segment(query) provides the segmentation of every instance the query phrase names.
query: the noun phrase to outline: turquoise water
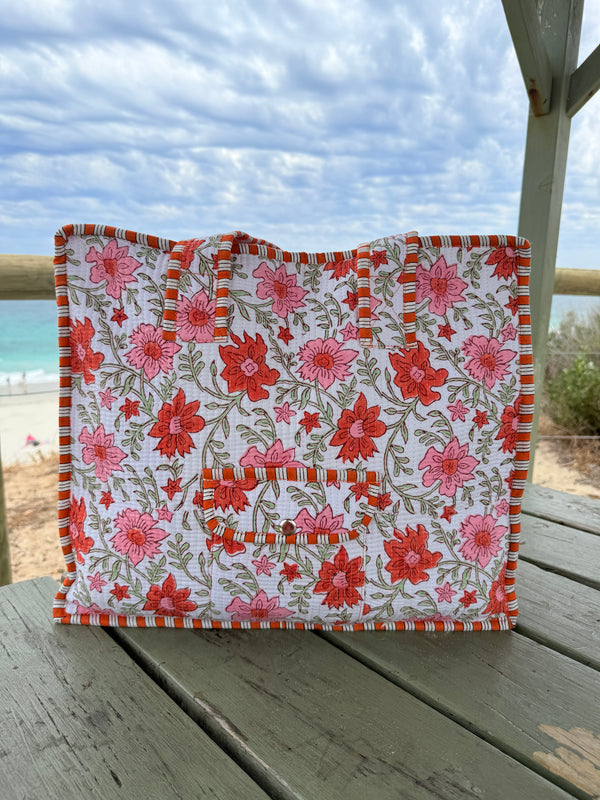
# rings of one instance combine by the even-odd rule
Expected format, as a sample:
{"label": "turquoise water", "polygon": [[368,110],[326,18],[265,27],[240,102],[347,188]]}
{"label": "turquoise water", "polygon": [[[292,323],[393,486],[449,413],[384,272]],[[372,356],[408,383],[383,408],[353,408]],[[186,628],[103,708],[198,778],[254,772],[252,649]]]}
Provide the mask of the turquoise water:
{"label": "turquoise water", "polygon": [[[22,382],[25,371],[27,384],[57,384],[58,375],[57,319],[56,308],[54,301],[0,301],[0,393],[8,382],[17,385]],[[585,315],[589,309],[600,307],[600,298],[590,297],[555,296],[552,307],[551,326],[555,327],[563,316],[571,309]]]}

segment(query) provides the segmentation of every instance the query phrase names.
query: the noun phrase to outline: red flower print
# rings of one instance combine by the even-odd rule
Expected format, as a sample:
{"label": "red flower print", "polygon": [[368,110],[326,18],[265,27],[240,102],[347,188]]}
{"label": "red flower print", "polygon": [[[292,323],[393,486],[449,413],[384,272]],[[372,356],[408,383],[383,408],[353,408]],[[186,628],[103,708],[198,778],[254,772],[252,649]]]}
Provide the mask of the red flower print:
{"label": "red flower print", "polygon": [[262,386],[267,385],[272,386],[281,375],[276,369],[272,369],[267,366],[265,359],[267,348],[261,335],[257,333],[255,341],[248,333],[244,331],[244,342],[236,334],[231,334],[234,345],[219,346],[220,355],[226,366],[220,376],[227,381],[229,392],[246,391],[250,400],[254,401],[269,398],[269,393]]}
{"label": "red flower print", "polygon": [[385,250],[373,250],[369,257],[375,270],[383,264],[388,264]]}
{"label": "red flower print", "polygon": [[457,513],[453,504],[450,506],[444,506],[442,512],[440,516],[441,518],[447,520],[445,521],[451,522],[452,517]]}
{"label": "red flower print", "polygon": [[463,604],[466,609],[471,605],[477,603],[476,594],[476,590],[470,590],[472,591],[465,590],[463,596],[458,601]]}
{"label": "red flower print", "polygon": [[199,407],[199,401],[195,400],[186,404],[186,399],[183,390],[179,389],[172,404],[165,402],[158,413],[158,420],[149,431],[149,436],[160,439],[155,449],[160,451],[162,455],[171,458],[177,451],[181,457],[190,452],[195,446],[189,433],[196,433],[202,430],[205,424],[204,419],[196,413]]}
{"label": "red flower print", "polygon": [[216,300],[209,301],[205,291],[200,291],[193,296],[191,300],[184,296],[180,298],[177,304],[177,325],[179,334],[182,340],[187,342],[194,341],[201,343],[213,340],[216,308]]}
{"label": "red flower print", "polygon": [[342,446],[336,458],[342,458],[343,463],[348,460],[352,462],[359,458],[368,459],[378,450],[371,437],[380,437],[387,431],[386,425],[378,419],[380,412],[380,406],[367,407],[365,395],[361,392],[354,405],[353,410],[344,409],[337,424],[338,428],[331,440],[333,446]]}
{"label": "red flower print", "polygon": [[285,561],[283,568],[279,574],[284,575],[288,582],[291,582],[297,578],[301,577],[298,566],[297,564],[289,564]]}
{"label": "red flower print", "polygon": [[266,262],[262,262],[252,273],[254,277],[261,279],[256,288],[257,297],[261,299],[273,299],[272,309],[275,314],[284,320],[289,313],[294,311],[298,308],[306,306],[302,299],[308,294],[308,291],[297,286],[297,274],[287,274],[285,264],[281,264],[276,270],[271,270]]}
{"label": "red flower print", "polygon": [[203,495],[201,491],[196,490],[192,503],[195,505],[202,505],[203,499]]}
{"label": "red flower print", "polygon": [[125,313],[123,309],[118,307],[113,309],[113,314],[110,321],[115,321],[121,328],[123,323],[129,317]]}
{"label": "red flower print", "polygon": [[308,381],[317,381],[323,389],[328,389],[336,379],[342,381],[351,375],[348,365],[357,357],[358,352],[351,349],[345,349],[342,343],[332,338],[323,339],[318,338],[308,342],[299,352],[299,358],[303,363],[299,370],[300,377]]}
{"label": "red flower print", "polygon": [[501,425],[495,440],[502,440],[502,451],[511,453],[515,451],[516,447],[519,418],[519,412],[521,400],[518,396],[513,406],[506,406],[501,416]]}
{"label": "red flower print", "polygon": [[508,279],[513,276],[517,276],[517,254],[511,247],[499,247],[492,252],[484,264],[489,265],[496,265],[492,275],[501,279]]}
{"label": "red flower print", "polygon": [[324,271],[331,271],[330,279],[338,279],[346,276],[351,270],[355,272],[357,271],[357,258],[352,258],[334,262],[327,262],[324,266]]}
{"label": "red flower print", "polygon": [[393,353],[389,354],[391,365],[396,371],[394,382],[401,390],[404,399],[416,397],[426,406],[440,398],[440,393],[432,390],[432,387],[442,386],[448,376],[448,371],[444,369],[434,369],[429,362],[430,351],[419,340],[417,348],[402,349],[399,353]]}
{"label": "red flower print", "polygon": [[432,265],[429,271],[419,264],[416,269],[416,300],[419,304],[425,299],[429,299],[429,311],[439,316],[444,316],[449,308],[459,301],[467,302],[462,293],[466,288],[468,284],[457,276],[457,264],[448,265],[443,255]]}
{"label": "red flower print", "polygon": [[505,574],[506,566],[503,566],[497,580],[492,583],[489,594],[489,602],[483,612],[485,614],[490,614],[494,615],[507,614],[509,610],[505,589]]}
{"label": "red flower print", "polygon": [[84,527],[84,523],[87,515],[84,497],[79,500],[72,498],[71,502],[69,519],[70,523],[69,530],[72,547],[76,554],[76,560],[83,565],[84,561],[82,554],[88,554],[94,543],[92,538],[85,536]]}
{"label": "red flower print", "polygon": [[449,324],[443,324],[445,325],[438,324],[439,331],[437,336],[440,338],[445,338],[450,342],[451,338],[456,332]]}
{"label": "red flower print", "polygon": [[239,553],[243,553],[247,550],[244,544],[235,540],[221,537],[215,533],[213,533],[210,538],[207,538],[206,543],[207,547],[211,552],[220,548],[223,547],[227,555],[231,556]]}
{"label": "red flower print", "polygon": [[119,513],[114,520],[114,527],[117,531],[110,539],[116,551],[127,557],[135,567],[144,557],[152,558],[161,551],[159,543],[168,536],[167,532],[157,527],[158,523],[149,513],[142,513],[135,509],[128,508]]}
{"label": "red flower print", "polygon": [[468,444],[460,445],[455,436],[444,448],[442,452],[437,451],[433,446],[429,448],[425,456],[418,465],[419,469],[425,469],[422,479],[423,485],[427,487],[432,486],[436,481],[440,481],[439,493],[448,497],[453,497],[457,489],[463,486],[466,482],[474,479],[473,471],[479,463],[476,458],[468,455]]}
{"label": "red flower print", "polygon": [[429,576],[426,571],[434,568],[442,556],[441,552],[432,553],[427,548],[429,534],[423,525],[417,524],[416,531],[407,525],[405,535],[395,528],[393,532],[395,539],[384,541],[384,548],[390,560],[384,567],[390,573],[392,584],[406,578],[413,584],[428,580]]}
{"label": "red flower print", "polygon": [[344,605],[355,606],[362,598],[356,587],[364,586],[365,573],[361,570],[362,560],[360,556],[349,560],[346,548],[342,545],[334,557],[333,562],[324,561],[319,572],[319,579],[314,589],[314,594],[325,594],[322,605],[327,604],[329,608],[338,609]]}
{"label": "red flower print", "polygon": [[377,495],[377,507],[381,510],[385,510],[388,506],[392,504],[389,491],[386,493],[382,493]]}
{"label": "red flower print", "polygon": [[232,507],[235,513],[239,513],[250,505],[245,492],[254,490],[258,483],[253,479],[244,479],[240,480],[221,480],[214,491],[214,506],[225,511],[228,507]]}
{"label": "red flower print", "polygon": [[70,340],[71,356],[71,368],[72,374],[82,374],[86,384],[95,383],[95,377],[92,373],[93,370],[97,370],[104,359],[104,355],[100,352],[94,353],[91,348],[91,341],[95,331],[90,320],[86,317],[83,324],[79,321],[71,324]]}
{"label": "red flower print", "polygon": [[245,620],[254,621],[274,621],[284,619],[294,613],[290,610],[279,606],[279,598],[276,594],[273,598],[268,598],[264,590],[261,590],[251,599],[250,603],[244,603],[240,597],[235,597],[231,603],[225,608],[226,612],[230,613],[232,621],[241,621]]}
{"label": "red flower print", "polygon": [[114,503],[114,500],[110,492],[111,491],[103,491],[101,495],[100,504],[104,505],[107,510],[112,503]]}
{"label": "red flower print", "polygon": [[366,482],[358,482],[350,486],[350,491],[354,492],[355,499],[358,503],[361,497],[368,497],[369,484]]}
{"label": "red flower print", "polygon": [[182,492],[181,485],[181,477],[174,480],[169,478],[166,485],[161,487],[168,495],[169,500],[172,500],[175,494]]}
{"label": "red flower print", "polygon": [[277,338],[283,341],[287,345],[290,341],[294,339],[294,337],[290,332],[289,328],[285,328],[279,325],[279,332]]}
{"label": "red flower print", "polygon": [[270,446],[265,453],[261,453],[254,445],[248,448],[239,461],[240,466],[247,467],[264,467],[268,468],[281,467],[303,467],[303,463],[294,460],[295,450],[293,447],[284,450],[281,439],[277,439],[274,444]]}
{"label": "red flower print", "polygon": [[115,583],[113,589],[109,592],[116,597],[117,601],[131,598],[128,592],[129,586],[127,585],[122,585]]}
{"label": "red flower print", "polygon": [[159,372],[168,373],[173,369],[173,359],[175,354],[181,350],[181,346],[175,342],[163,340],[162,328],[146,323],[142,323],[132,333],[130,339],[133,346],[125,355],[129,364],[137,369],[143,369],[146,380],[152,380]]}
{"label": "red flower print", "polygon": [[517,315],[519,308],[518,298],[514,297],[511,297],[508,302],[504,307],[510,311],[512,315]]}
{"label": "red flower print", "polygon": [[303,417],[299,424],[305,427],[305,430],[307,434],[315,428],[320,428],[321,426],[319,419],[319,412],[312,413],[306,412]]}
{"label": "red flower print", "polygon": [[334,534],[341,536],[347,533],[348,529],[343,526],[344,520],[343,514],[334,516],[331,506],[328,503],[323,510],[316,515],[316,517],[312,517],[306,508],[302,509],[294,520],[299,531],[306,533],[324,536],[328,536]]}
{"label": "red flower print", "polygon": [[350,310],[355,310],[358,304],[358,292],[349,292],[348,290],[346,298],[342,302],[348,305]]}
{"label": "red flower print", "polygon": [[470,357],[465,366],[470,375],[479,382],[485,382],[488,389],[492,388],[497,380],[502,380],[508,372],[507,366],[515,358],[516,354],[513,350],[503,350],[498,339],[493,337],[489,339],[484,336],[470,336],[462,345],[462,349],[466,356]]}
{"label": "red flower print", "polygon": [[95,463],[95,476],[102,481],[107,481],[112,472],[124,470],[119,463],[126,457],[126,453],[114,445],[114,433],[106,434],[103,423],[91,433],[84,426],[79,437],[79,442],[83,444],[82,459],[85,464]]}
{"label": "red flower print", "polygon": [[126,421],[128,420],[133,416],[139,416],[139,407],[140,401],[133,401],[126,397],[125,403],[118,409],[124,412]]}
{"label": "red flower print", "polygon": [[95,264],[90,271],[90,278],[93,283],[101,283],[106,281],[106,294],[114,298],[118,299],[128,283],[136,282],[137,278],[133,277],[133,272],[143,264],[129,255],[129,246],[118,247],[116,239],[111,239],[100,253],[94,246],[88,252],[85,259],[87,263]]}
{"label": "red flower print", "polygon": [[193,611],[197,608],[197,604],[188,600],[191,590],[190,588],[180,589],[176,589],[176,582],[173,575],[170,573],[161,586],[157,584],[152,585],[146,595],[147,601],[143,607],[143,610],[150,611],[163,616],[183,617],[189,612]]}
{"label": "red flower print", "polygon": [[474,423],[478,425],[478,429],[480,429],[485,425],[489,424],[489,421],[487,417],[487,410],[476,410],[474,417]]}
{"label": "red flower print", "polygon": [[[195,256],[195,251],[205,242],[204,238],[199,240],[191,240],[186,243],[180,257],[180,270],[188,270]],[[213,259],[216,257],[213,253]]]}

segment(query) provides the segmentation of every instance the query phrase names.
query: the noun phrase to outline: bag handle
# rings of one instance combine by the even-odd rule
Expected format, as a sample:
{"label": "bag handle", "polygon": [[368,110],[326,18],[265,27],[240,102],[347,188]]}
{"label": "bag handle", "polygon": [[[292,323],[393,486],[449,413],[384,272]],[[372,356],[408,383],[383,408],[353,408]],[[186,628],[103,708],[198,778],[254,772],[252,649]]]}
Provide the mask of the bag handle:
{"label": "bag handle", "polygon": [[[282,250],[267,240],[259,239],[241,231],[233,231],[220,236],[215,262],[217,277],[215,323],[213,341],[220,343],[228,341],[226,324],[229,302],[229,288],[231,276],[231,255],[240,252],[240,243],[246,245],[251,253],[285,261],[309,262],[309,254],[303,252],[291,253]],[[179,293],[179,281],[182,268],[188,268],[195,250],[206,240],[190,239],[178,242],[172,249],[168,266],[163,323],[163,340],[176,341],[177,304]],[[357,302],[359,337],[359,344],[364,347],[371,347],[373,342],[372,329],[370,274],[372,261],[369,243],[363,243],[351,252],[351,257],[356,258],[357,278]],[[415,231],[406,235],[406,252],[405,269],[399,280],[403,285],[403,318],[407,347],[416,347],[415,306],[415,284],[417,257],[420,241]],[[328,260],[342,260],[349,253],[336,252],[313,254],[318,263],[326,264]]]}

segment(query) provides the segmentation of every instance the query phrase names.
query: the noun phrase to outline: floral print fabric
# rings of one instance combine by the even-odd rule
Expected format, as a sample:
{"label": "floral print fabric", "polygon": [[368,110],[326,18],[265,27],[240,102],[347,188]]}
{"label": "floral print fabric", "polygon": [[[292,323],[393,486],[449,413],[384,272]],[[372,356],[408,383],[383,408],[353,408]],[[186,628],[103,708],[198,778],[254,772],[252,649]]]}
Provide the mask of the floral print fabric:
{"label": "floral print fabric", "polygon": [[510,536],[509,514],[520,418],[518,256],[511,246],[436,246],[422,239],[414,280],[417,327],[417,346],[408,346],[403,327],[405,236],[389,237],[370,243],[369,302],[373,346],[359,344],[357,259],[349,253],[328,254],[327,259],[253,249],[241,241],[231,259],[226,342],[213,341],[219,288],[219,236],[195,240],[181,255],[174,342],[163,333],[169,250],[86,227],[68,236],[66,267],[70,324],[71,466],[67,564],[70,568],[57,603],[61,621],[118,624],[180,620],[182,624],[373,627],[425,621],[452,624],[496,621],[495,627],[509,627],[505,580]]}

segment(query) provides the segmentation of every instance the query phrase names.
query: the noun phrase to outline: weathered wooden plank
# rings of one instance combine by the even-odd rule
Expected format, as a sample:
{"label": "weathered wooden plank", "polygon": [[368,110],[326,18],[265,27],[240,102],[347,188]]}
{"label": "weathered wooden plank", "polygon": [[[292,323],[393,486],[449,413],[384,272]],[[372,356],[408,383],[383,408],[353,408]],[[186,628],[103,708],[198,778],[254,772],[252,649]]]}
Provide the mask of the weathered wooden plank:
{"label": "weathered wooden plank", "polygon": [[523,515],[519,557],[595,588],[600,588],[600,536],[541,518]]}
{"label": "weathered wooden plank", "polygon": [[[482,798],[503,800],[515,793],[529,800],[567,796],[562,790],[384,678],[314,634],[306,632],[254,631],[196,631],[121,629],[114,634],[134,650],[146,669],[155,672],[170,694],[272,795],[284,799],[322,800],[331,797],[355,800],[409,797],[414,800]],[[418,671],[427,674],[427,651],[423,649]],[[405,636],[394,635],[400,660]],[[348,635],[349,642],[363,637]]]}
{"label": "weathered wooden plank", "polygon": [[[528,484],[523,499],[522,510],[525,514],[550,520],[593,533],[600,534],[600,501],[577,496],[536,485]],[[525,527],[528,522],[524,521]]]}
{"label": "weathered wooden plank", "polygon": [[600,592],[564,577],[544,570],[525,561],[520,561],[517,571],[517,594],[519,606],[519,614],[517,620],[517,631],[588,665],[600,671]]}
{"label": "weathered wooden plank", "polygon": [[600,44],[574,72],[571,76],[569,90],[566,113],[570,118],[581,109],[596,92],[600,87]]}
{"label": "weathered wooden plank", "polygon": [[568,268],[559,268],[555,270],[554,290],[554,294],[590,296],[600,295],[600,270],[596,269]]}
{"label": "weathered wooden plank", "polygon": [[12,300],[55,299],[53,260],[52,256],[41,256],[0,254],[0,300]]}
{"label": "weathered wooden plank", "polygon": [[[578,796],[582,796],[567,767],[557,776],[550,770],[547,756],[556,750],[557,744],[548,730],[568,732],[576,727],[596,735],[600,732],[600,705],[589,700],[600,696],[600,673],[518,634],[415,634],[401,635],[369,633],[357,636],[323,633],[324,637],[401,687],[430,704],[495,746]],[[507,797],[526,797],[527,793],[505,787]]]}
{"label": "weathered wooden plank", "polygon": [[535,0],[502,0],[505,14],[530,102],[533,113],[538,116],[547,114],[550,109],[552,82],[552,70],[546,49],[541,35],[540,24],[537,14]]}
{"label": "weathered wooden plank", "polygon": [[6,511],[6,505],[4,489],[2,461],[0,452],[0,586],[10,584],[12,580],[11,562]]}
{"label": "weathered wooden plank", "polygon": [[0,589],[0,748],[1,795],[3,800],[47,798],[204,798],[267,798],[264,793],[187,715],[163,693],[102,629],[55,626],[49,613],[57,584],[50,578],[17,583]]}

